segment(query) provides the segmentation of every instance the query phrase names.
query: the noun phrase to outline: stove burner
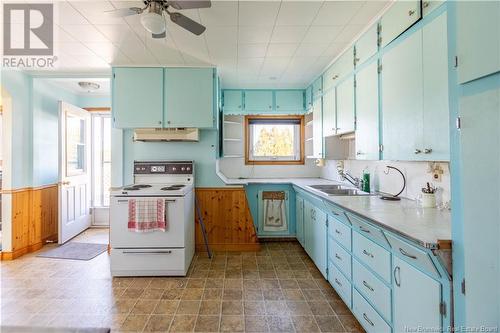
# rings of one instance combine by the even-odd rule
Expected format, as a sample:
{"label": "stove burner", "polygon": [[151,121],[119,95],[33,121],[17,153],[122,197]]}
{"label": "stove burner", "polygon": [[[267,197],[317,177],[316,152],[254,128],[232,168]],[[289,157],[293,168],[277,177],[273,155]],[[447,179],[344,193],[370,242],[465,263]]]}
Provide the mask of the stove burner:
{"label": "stove burner", "polygon": [[182,188],[186,186],[184,185],[170,185],[172,186],[168,186],[161,188],[162,191],[177,190]]}
{"label": "stove burner", "polygon": [[138,185],[134,185],[127,187],[123,188],[123,190],[132,191],[140,190],[140,189],[144,188],[148,188],[152,187],[151,185],[143,184],[136,184]]}

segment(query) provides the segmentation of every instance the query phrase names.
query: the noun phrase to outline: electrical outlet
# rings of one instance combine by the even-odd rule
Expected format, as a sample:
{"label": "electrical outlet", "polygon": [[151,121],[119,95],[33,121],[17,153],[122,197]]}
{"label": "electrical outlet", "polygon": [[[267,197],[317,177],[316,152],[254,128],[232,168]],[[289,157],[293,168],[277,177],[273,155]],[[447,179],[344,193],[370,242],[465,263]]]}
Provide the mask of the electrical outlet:
{"label": "electrical outlet", "polygon": [[442,180],[442,175],[439,173],[435,173],[437,172],[433,173],[433,180],[437,182],[441,182]]}
{"label": "electrical outlet", "polygon": [[444,173],[443,169],[442,169],[440,164],[436,164],[434,167],[432,172],[433,176],[433,180],[437,182],[441,182],[442,180],[442,174]]}

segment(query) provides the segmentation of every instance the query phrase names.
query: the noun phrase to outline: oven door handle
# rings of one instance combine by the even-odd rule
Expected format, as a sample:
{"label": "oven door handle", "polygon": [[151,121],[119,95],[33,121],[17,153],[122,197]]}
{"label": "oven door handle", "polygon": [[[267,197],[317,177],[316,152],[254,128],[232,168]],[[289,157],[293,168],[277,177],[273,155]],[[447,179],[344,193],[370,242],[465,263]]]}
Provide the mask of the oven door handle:
{"label": "oven door handle", "polygon": [[147,251],[142,251],[138,250],[140,251],[124,251],[121,253],[126,254],[171,254],[172,252],[171,250],[167,250]]}

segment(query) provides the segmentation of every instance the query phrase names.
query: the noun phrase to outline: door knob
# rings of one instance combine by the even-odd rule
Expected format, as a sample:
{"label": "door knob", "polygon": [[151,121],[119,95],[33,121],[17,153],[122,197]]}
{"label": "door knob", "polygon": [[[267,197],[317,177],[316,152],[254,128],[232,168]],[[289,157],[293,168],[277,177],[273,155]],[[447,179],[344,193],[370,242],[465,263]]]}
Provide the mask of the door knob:
{"label": "door knob", "polygon": [[419,149],[415,149],[414,152],[415,154],[419,154],[423,152]]}
{"label": "door knob", "polygon": [[63,181],[59,184],[66,186],[66,185],[70,185],[71,182],[69,181]]}
{"label": "door knob", "polygon": [[425,150],[424,148],[424,153],[427,154],[431,153],[432,152],[432,148],[426,148]]}

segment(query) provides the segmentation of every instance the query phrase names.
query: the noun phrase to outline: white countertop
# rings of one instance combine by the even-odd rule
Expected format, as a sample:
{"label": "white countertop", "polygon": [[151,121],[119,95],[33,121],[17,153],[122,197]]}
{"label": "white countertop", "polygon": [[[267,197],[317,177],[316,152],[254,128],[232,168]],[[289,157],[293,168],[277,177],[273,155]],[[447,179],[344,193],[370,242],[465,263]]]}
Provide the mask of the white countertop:
{"label": "white countertop", "polygon": [[406,199],[399,201],[387,201],[381,200],[377,195],[367,196],[329,196],[316,190],[309,188],[308,185],[329,184],[340,184],[337,182],[319,178],[283,178],[261,179],[257,178],[253,179],[229,179],[225,179],[226,184],[231,185],[264,184],[292,184],[308,192],[338,205],[347,210],[357,214],[384,228],[396,233],[417,244],[429,248],[437,248],[438,241],[446,241],[451,240],[451,214],[449,210],[440,210],[436,208],[420,208],[415,201]]}

